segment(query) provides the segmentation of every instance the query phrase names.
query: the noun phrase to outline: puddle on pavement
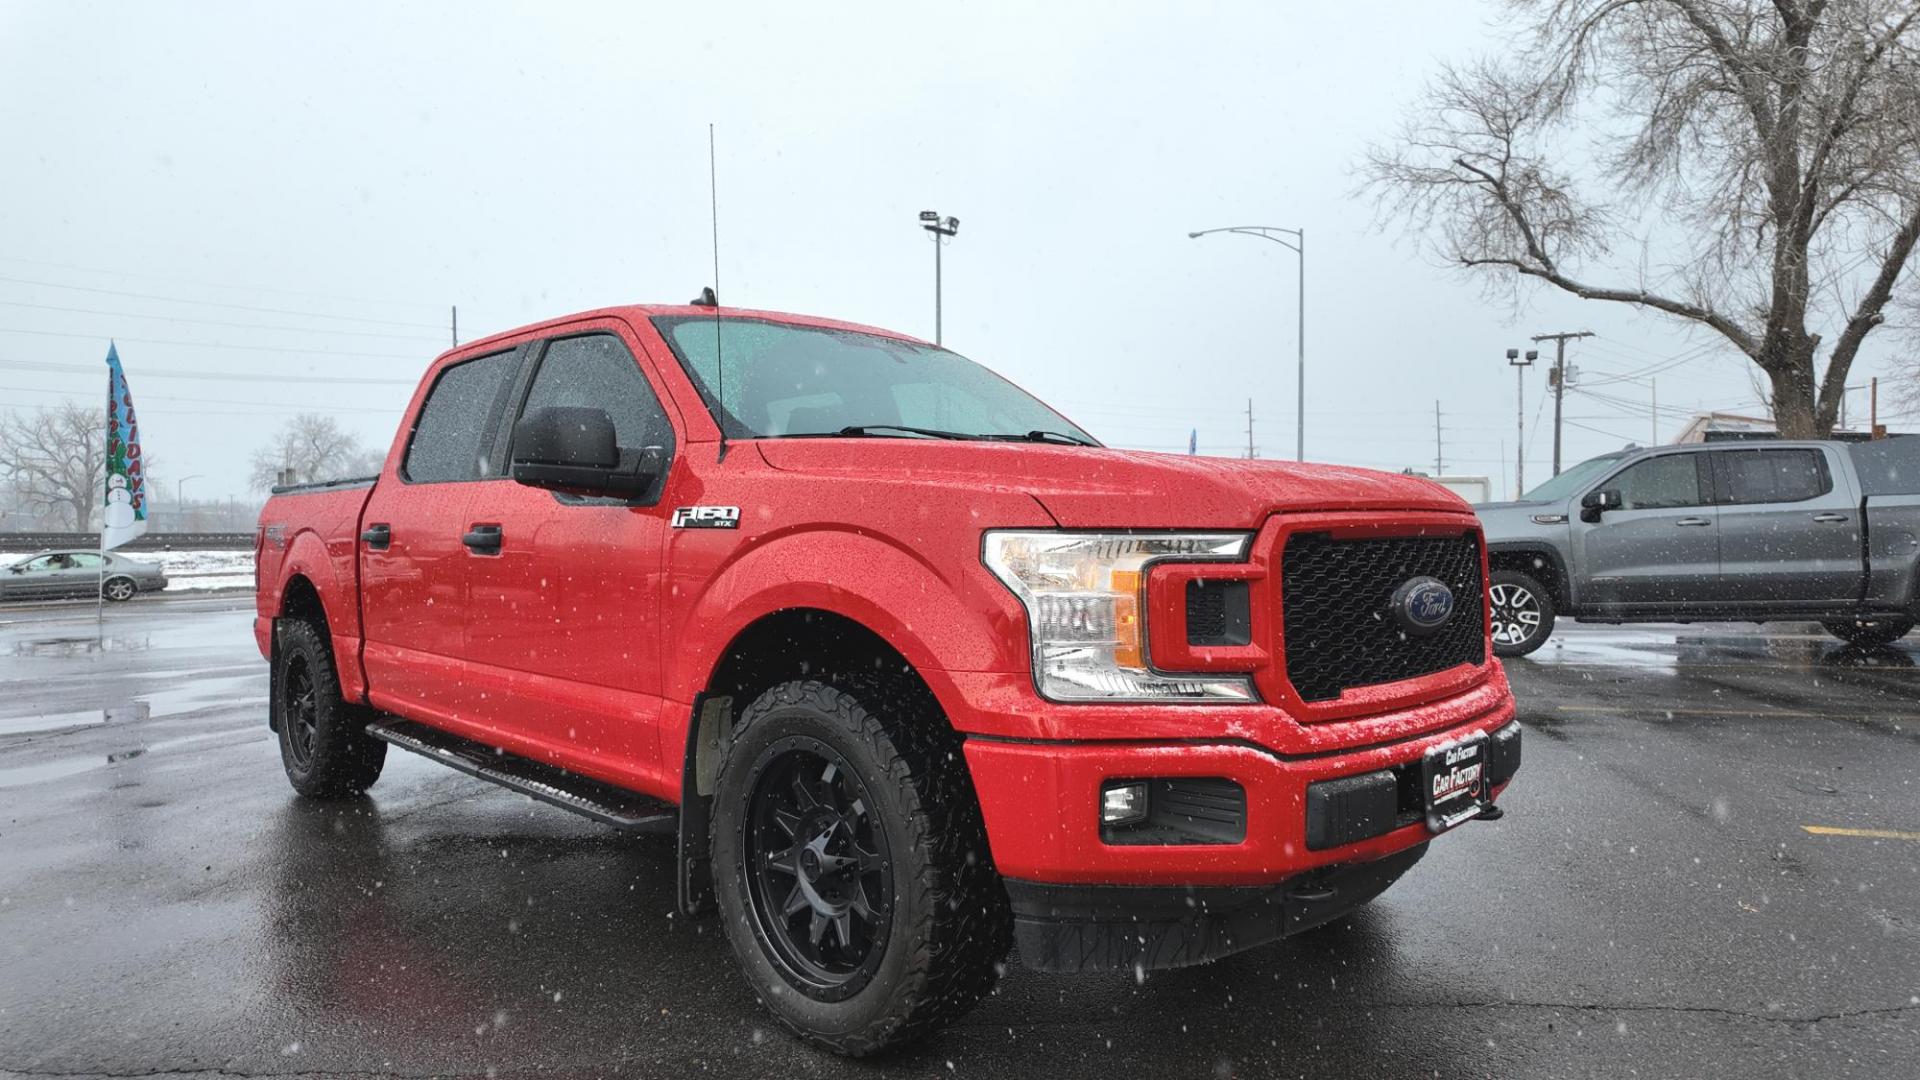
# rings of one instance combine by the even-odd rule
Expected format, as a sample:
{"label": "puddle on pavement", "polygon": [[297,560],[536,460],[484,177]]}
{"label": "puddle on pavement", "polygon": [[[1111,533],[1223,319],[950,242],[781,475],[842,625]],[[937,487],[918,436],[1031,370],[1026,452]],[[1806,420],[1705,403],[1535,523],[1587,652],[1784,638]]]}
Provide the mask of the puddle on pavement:
{"label": "puddle on pavement", "polygon": [[80,636],[34,639],[14,643],[9,652],[16,656],[62,658],[98,654],[146,652],[152,647],[149,635],[136,636],[112,636],[101,638],[90,636]]}
{"label": "puddle on pavement", "polygon": [[142,722],[151,717],[151,705],[146,701],[135,701],[130,703],[102,708],[15,718],[0,718],[0,735],[22,735],[89,727]]}
{"label": "puddle on pavement", "polygon": [[32,765],[0,769],[0,789],[4,789],[66,778],[145,756],[149,754],[218,739],[239,736],[252,736],[238,741],[249,742],[269,737],[264,725],[250,725],[243,728],[226,729],[155,741],[149,745],[130,747],[101,755],[57,759]]}

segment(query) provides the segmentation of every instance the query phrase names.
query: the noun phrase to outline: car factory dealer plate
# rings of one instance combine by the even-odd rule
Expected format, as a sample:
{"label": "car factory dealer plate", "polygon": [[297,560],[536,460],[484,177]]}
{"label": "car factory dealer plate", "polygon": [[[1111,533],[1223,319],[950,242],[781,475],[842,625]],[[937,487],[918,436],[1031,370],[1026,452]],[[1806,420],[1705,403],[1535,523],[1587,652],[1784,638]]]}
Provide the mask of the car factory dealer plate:
{"label": "car factory dealer plate", "polygon": [[1488,791],[1485,783],[1488,741],[1484,734],[1438,747],[1426,753],[1423,760],[1423,785],[1427,823],[1430,831],[1437,833],[1445,831],[1478,814],[1484,807]]}

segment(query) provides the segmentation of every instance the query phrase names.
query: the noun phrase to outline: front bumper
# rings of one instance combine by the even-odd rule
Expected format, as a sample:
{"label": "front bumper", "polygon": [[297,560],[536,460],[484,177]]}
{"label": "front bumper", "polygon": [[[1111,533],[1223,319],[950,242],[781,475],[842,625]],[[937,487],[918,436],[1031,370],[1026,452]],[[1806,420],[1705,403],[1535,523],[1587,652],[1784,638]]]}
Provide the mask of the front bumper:
{"label": "front bumper", "polygon": [[[1426,823],[1419,783],[1420,761],[1434,747],[1483,733],[1490,736],[1486,778],[1490,803],[1501,794],[1520,764],[1520,732],[1509,697],[1471,720],[1415,738],[1343,752],[1290,757],[1248,744],[1007,742],[973,737],[964,744],[998,870],[1007,882],[1022,959],[1040,970],[1065,971],[1177,967],[1211,960],[1333,920],[1378,895],[1421,858],[1434,835]],[[1227,779],[1244,789],[1245,838],[1236,843],[1111,843],[1103,840],[1096,810],[1106,781],[1181,777]]]}

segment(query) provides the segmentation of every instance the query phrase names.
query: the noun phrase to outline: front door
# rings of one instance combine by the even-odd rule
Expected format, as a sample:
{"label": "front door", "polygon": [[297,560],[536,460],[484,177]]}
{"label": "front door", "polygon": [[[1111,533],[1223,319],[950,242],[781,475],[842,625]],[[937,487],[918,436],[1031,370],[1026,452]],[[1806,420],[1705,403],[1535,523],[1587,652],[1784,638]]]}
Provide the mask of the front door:
{"label": "front door", "polygon": [[1827,448],[1785,447],[1719,450],[1712,453],[1720,507],[1721,561],[1721,600],[1745,606],[1830,608],[1855,602],[1861,588],[1863,565],[1859,500]]}
{"label": "front door", "polygon": [[1698,452],[1675,452],[1639,459],[1594,487],[1619,492],[1619,508],[1606,510],[1596,523],[1577,518],[1570,524],[1576,551],[1575,565],[1583,568],[1580,602],[1583,609],[1619,609],[1622,614],[1699,602],[1713,593],[1719,574],[1719,530],[1706,455]]}
{"label": "front door", "polygon": [[[570,496],[504,479],[483,483],[468,512],[469,526],[500,528],[498,552],[470,557],[465,652],[470,679],[480,692],[475,715],[510,734],[514,749],[590,776],[666,796],[678,791],[677,769],[664,764],[659,746],[663,654],[659,626],[667,512],[659,504],[660,482],[641,499]],[[674,430],[620,325],[600,323],[544,343],[517,418],[544,407],[584,406],[608,412],[623,458],[650,446],[673,451]]]}
{"label": "front door", "polygon": [[361,516],[360,537],[364,661],[372,702],[381,709],[442,726],[459,728],[472,711],[471,693],[460,667],[464,635],[469,551],[463,542],[469,504],[484,478],[500,472],[486,452],[517,368],[518,351],[509,350],[451,364],[440,372],[422,405],[405,452],[394,472],[379,479]]}

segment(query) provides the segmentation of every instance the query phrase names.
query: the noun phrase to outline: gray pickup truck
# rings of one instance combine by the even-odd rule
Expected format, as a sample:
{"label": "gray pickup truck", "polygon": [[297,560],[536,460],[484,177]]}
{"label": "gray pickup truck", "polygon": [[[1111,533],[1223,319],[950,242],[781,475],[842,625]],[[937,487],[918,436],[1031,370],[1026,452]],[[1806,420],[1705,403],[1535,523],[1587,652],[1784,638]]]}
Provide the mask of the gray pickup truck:
{"label": "gray pickup truck", "polygon": [[1885,645],[1912,631],[1920,612],[1920,435],[1865,442],[1770,441],[1667,446],[1623,451],[1583,461],[1529,492],[1523,501],[1478,505],[1487,543],[1495,652],[1504,658],[1529,654],[1546,640],[1558,615],[1595,622],[1816,620],[1835,636],[1859,646]]}

